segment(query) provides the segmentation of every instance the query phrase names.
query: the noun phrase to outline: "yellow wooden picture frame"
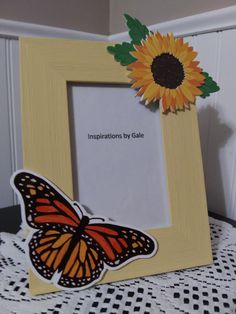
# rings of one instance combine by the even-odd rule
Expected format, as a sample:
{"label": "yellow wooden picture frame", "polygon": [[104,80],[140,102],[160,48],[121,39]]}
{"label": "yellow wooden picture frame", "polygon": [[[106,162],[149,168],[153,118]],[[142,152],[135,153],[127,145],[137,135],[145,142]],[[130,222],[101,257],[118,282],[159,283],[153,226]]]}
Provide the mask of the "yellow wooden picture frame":
{"label": "yellow wooden picture frame", "polygon": [[[22,115],[23,149],[23,168],[39,173],[53,182],[73,200],[73,194],[71,148],[68,106],[68,95],[67,86],[69,82],[86,83],[125,84],[129,82],[126,68],[119,65],[106,50],[107,43],[102,42],[53,39],[20,38],[21,85]],[[163,148],[165,158],[171,221],[171,227],[148,230],[150,234],[158,240],[159,250],[155,256],[149,259],[142,259],[131,263],[119,270],[107,272],[100,283],[105,283],[203,265],[211,264],[212,260],[207,209],[196,108],[192,104],[190,110],[181,111],[176,114],[161,114],[161,124],[163,136]],[[45,293],[58,290],[55,286],[43,282],[30,272],[30,290],[32,294]]]}

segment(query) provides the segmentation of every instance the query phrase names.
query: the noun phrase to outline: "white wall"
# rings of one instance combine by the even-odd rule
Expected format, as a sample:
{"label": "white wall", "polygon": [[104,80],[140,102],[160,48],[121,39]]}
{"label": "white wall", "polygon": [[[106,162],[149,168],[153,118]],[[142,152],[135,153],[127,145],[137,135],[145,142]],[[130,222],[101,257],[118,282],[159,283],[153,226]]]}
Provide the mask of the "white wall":
{"label": "white wall", "polygon": [[159,0],[147,0],[149,1],[141,0],[110,0],[110,34],[115,34],[126,30],[126,26],[124,22],[124,12],[132,16],[136,17],[140,20],[146,25],[150,25],[154,24],[182,18],[183,17],[190,16],[214,10],[218,10],[224,8],[235,5],[235,0],[175,0],[167,0],[163,1]]}
{"label": "white wall", "polygon": [[[199,53],[199,58],[202,67],[212,75],[217,81],[221,88],[220,92],[214,94],[210,97],[204,100],[198,99],[197,104],[199,115],[199,120],[206,185],[208,204],[211,210],[226,216],[232,219],[236,219],[236,107],[234,94],[236,66],[235,60],[236,50],[236,29],[228,29],[218,32],[212,32],[205,34],[199,34],[187,38],[193,45]],[[11,205],[13,201],[12,193],[8,185],[8,180],[12,171],[21,165],[20,144],[19,110],[18,85],[17,60],[17,42],[14,40],[9,40],[1,39],[0,44],[1,49],[0,68],[0,108],[1,112],[0,117],[0,156],[1,160],[0,165],[0,207]],[[182,31],[185,25],[187,34],[189,27],[189,19],[187,24],[181,24]],[[202,21],[199,27],[202,33]],[[14,117],[14,109],[17,112]],[[228,24],[226,28],[230,28]],[[233,27],[235,28],[236,22]]]}
{"label": "white wall", "polygon": [[[109,34],[109,0],[33,0],[0,0],[0,18],[6,20],[19,21],[62,28],[79,31],[90,32],[98,34]],[[225,0],[227,4],[222,6],[227,6],[228,2],[232,1],[234,0]]]}

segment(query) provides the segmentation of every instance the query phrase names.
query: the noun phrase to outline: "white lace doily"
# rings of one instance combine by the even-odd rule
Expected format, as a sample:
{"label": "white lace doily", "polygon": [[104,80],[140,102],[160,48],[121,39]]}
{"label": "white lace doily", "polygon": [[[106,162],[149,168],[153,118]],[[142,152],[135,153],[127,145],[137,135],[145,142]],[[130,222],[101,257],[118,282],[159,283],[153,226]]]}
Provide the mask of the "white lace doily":
{"label": "white lace doily", "polygon": [[227,314],[236,313],[236,229],[224,222],[211,218],[210,219],[214,265],[142,278],[111,284],[102,285],[79,292],[60,292],[34,297],[28,295],[28,283],[25,259],[23,248],[23,236],[21,231],[16,235],[5,233],[0,233],[0,314],[7,314],[95,314],[99,313],[118,314],[141,313],[145,314],[158,313],[197,313],[209,314],[214,313]]}

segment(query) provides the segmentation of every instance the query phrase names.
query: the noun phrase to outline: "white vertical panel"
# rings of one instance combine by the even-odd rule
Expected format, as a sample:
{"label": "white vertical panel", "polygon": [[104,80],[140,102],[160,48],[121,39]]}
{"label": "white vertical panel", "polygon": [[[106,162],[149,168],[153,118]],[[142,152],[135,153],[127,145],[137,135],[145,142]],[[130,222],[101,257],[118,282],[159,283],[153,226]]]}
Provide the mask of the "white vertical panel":
{"label": "white vertical panel", "polygon": [[19,47],[18,40],[7,39],[8,65],[8,78],[9,108],[10,127],[11,143],[11,151],[13,156],[12,159],[12,165],[13,171],[22,168],[23,163],[22,158],[22,145],[21,122],[20,98],[19,83]]}
{"label": "white vertical panel", "polygon": [[[223,203],[224,195],[221,177],[219,161],[219,149],[217,141],[213,141],[214,136],[221,131],[219,121],[219,114],[216,107],[216,102],[217,94],[212,94],[211,96],[205,99],[198,97],[197,102],[200,134],[205,178],[206,188],[208,203],[208,207],[219,212],[224,208],[224,201]],[[220,41],[219,37],[219,33],[210,33],[207,34],[195,36],[195,48],[198,52],[198,59],[203,70],[207,72],[218,82],[218,73],[219,45]],[[217,188],[217,196],[215,196],[215,191]]]}
{"label": "white vertical panel", "polygon": [[[197,60],[200,61],[200,67],[205,71],[209,73],[212,77],[216,79],[217,73],[217,64],[218,46],[217,33],[211,33],[198,36],[194,36],[194,48],[198,53]],[[211,126],[211,116],[215,114],[218,115],[215,111],[215,94],[213,94],[206,99],[199,97],[197,99],[197,104],[199,124],[199,128],[201,140],[202,151],[205,176],[207,176],[208,150],[208,143],[210,134]],[[208,52],[211,51],[211,53]],[[207,185],[207,179],[206,182]]]}
{"label": "white vertical panel", "polygon": [[236,53],[236,42],[231,39],[235,38],[236,30],[227,30],[227,31],[204,34],[194,36],[194,48],[199,52],[198,59],[203,70],[209,73],[218,83],[221,89],[220,92],[216,93],[205,99],[198,98],[197,103],[199,118],[199,122],[202,150],[207,192],[208,205],[211,210],[233,219],[236,219],[236,141],[236,107],[234,94],[235,86],[235,77],[236,65],[234,61]]}
{"label": "white vertical panel", "polygon": [[[225,212],[227,216],[233,219],[236,219],[235,197],[236,191],[235,185],[236,169],[236,103],[235,94],[236,78],[235,80],[236,68],[235,58],[236,54],[236,43],[235,39],[236,33],[236,29],[232,30],[221,32],[221,50],[219,64],[219,83],[222,90],[218,93],[218,97],[216,103],[216,107],[219,113],[219,117],[220,132],[215,132],[212,137],[212,143],[218,144],[219,160],[224,199],[222,200],[222,205],[225,205]],[[218,192],[217,188],[215,188],[213,193],[217,194]],[[214,169],[211,169],[211,173],[213,177]],[[215,183],[212,179],[213,188]],[[216,202],[215,206],[217,206]]]}
{"label": "white vertical panel", "polygon": [[16,202],[16,199],[10,186],[9,181],[12,172],[21,167],[22,163],[21,148],[21,131],[20,122],[19,99],[19,73],[18,50],[18,43],[16,40],[4,39],[0,39],[0,208],[3,207],[10,206]]}
{"label": "white vertical panel", "polygon": [[7,79],[8,81],[7,72],[7,55],[6,40],[0,38],[0,207],[8,206],[13,203],[13,194],[10,188],[9,183],[9,177],[12,171],[11,153],[10,128],[9,119],[8,96],[8,88]]}

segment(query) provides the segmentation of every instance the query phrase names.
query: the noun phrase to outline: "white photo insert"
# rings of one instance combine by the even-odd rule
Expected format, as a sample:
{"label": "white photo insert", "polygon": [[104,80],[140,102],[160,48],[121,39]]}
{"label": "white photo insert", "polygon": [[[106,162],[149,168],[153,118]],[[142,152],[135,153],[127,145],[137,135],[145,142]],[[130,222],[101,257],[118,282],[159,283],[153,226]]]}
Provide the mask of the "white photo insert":
{"label": "white photo insert", "polygon": [[85,206],[92,214],[107,217],[119,223],[145,229],[166,227],[170,225],[170,219],[164,157],[159,110],[149,110],[135,98],[135,92],[127,86],[97,85],[72,85],[69,90],[69,102],[72,148],[73,169],[75,193],[75,199]]}

